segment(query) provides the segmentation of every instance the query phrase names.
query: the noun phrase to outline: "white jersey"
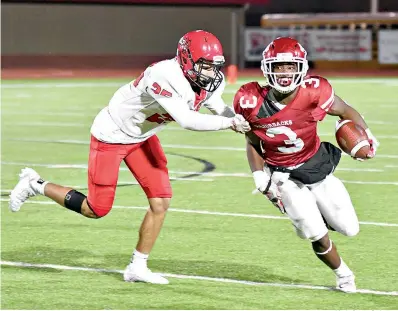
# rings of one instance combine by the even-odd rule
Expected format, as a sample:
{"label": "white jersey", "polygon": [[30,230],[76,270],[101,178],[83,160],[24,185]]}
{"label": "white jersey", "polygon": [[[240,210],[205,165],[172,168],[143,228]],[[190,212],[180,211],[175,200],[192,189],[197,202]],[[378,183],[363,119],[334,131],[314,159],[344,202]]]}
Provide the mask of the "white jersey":
{"label": "white jersey", "polygon": [[[176,59],[168,59],[155,64],[147,68],[136,80],[123,86],[117,90],[106,107],[96,116],[91,129],[92,135],[101,141],[112,143],[119,143],[126,144],[144,141],[161,130],[171,121],[175,121],[183,127],[188,129],[201,131],[225,129],[231,127],[231,118],[235,113],[225,104],[221,96],[225,86],[224,80],[217,90],[211,93],[201,90],[199,95],[194,92],[190,84],[184,75]],[[214,116],[197,113],[202,105],[216,114],[225,116]]]}

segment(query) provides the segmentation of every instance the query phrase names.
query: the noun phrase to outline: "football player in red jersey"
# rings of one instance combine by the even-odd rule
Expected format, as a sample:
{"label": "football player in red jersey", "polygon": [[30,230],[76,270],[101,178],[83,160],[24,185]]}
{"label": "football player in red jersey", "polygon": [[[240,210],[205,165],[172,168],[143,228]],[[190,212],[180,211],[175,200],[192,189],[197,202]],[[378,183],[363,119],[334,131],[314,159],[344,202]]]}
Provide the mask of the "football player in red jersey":
{"label": "football player in red jersey", "polygon": [[337,289],[346,292],[356,292],[355,278],[353,273],[339,255],[334,244],[328,236],[328,229],[332,229],[348,236],[355,236],[359,231],[359,223],[349,195],[344,184],[332,174],[340,160],[341,151],[329,142],[321,142],[317,132],[317,124],[328,114],[353,121],[365,128],[372,148],[367,158],[374,158],[378,142],[359,113],[334,94],[333,88],[325,78],[318,76],[307,76],[308,64],[305,50],[297,40],[287,37],[280,37],[269,44],[264,51],[261,66],[263,72],[268,81],[268,85],[264,87],[255,82],[243,85],[236,94],[234,100],[235,112],[242,115],[250,124],[253,131],[246,133],[247,149],[247,156],[257,189],[268,197],[275,206],[288,216],[294,226],[299,237],[310,240],[316,256],[335,272],[337,280]]}

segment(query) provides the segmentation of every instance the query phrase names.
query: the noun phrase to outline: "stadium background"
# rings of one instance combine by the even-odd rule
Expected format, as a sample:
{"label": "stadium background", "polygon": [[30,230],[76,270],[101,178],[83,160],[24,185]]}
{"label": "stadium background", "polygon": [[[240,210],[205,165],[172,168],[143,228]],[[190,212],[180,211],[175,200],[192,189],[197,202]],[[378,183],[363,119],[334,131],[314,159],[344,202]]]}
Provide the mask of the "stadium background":
{"label": "stadium background", "polygon": [[[373,51],[371,60],[359,62],[356,60],[332,63],[325,57],[319,60],[315,67],[347,71],[353,68],[379,75],[378,69],[397,69],[397,64],[381,65],[377,60],[378,48],[378,30],[388,28],[396,29],[398,20],[397,15],[389,16],[388,12],[398,12],[398,2],[393,0],[361,0],[320,2],[316,0],[302,1],[274,1],[268,0],[236,1],[173,1],[143,0],[139,1],[119,0],[111,1],[75,0],[71,1],[2,1],[2,61],[3,77],[9,77],[17,69],[44,69],[54,75],[69,76],[79,69],[91,69],[90,75],[94,76],[96,71],[114,69],[128,73],[134,70],[142,70],[146,64],[165,58],[174,56],[177,39],[190,29],[205,29],[217,35],[223,44],[227,61],[239,65],[239,69],[257,67],[258,61],[249,61],[245,55],[245,28],[270,29],[308,28],[312,29],[330,27],[335,28],[372,29],[372,45],[364,47]],[[286,22],[279,18],[267,22],[264,14],[283,14],[295,13],[300,14],[308,13],[319,14],[306,18],[307,22],[313,19],[313,23],[304,26],[303,20],[296,16]],[[320,13],[337,13],[338,22],[331,25],[329,16]],[[346,21],[341,17],[351,16]]]}
{"label": "stadium background", "polygon": [[[100,0],[2,1],[1,178],[1,309],[347,309],[398,309],[398,271],[395,264],[398,251],[398,216],[396,210],[398,199],[398,141],[397,130],[398,45],[397,24],[398,1],[394,0],[345,0],[323,1],[316,0],[220,1]],[[262,79],[258,61],[246,57],[256,55],[269,38],[281,32],[297,35],[300,40],[312,38],[305,47],[312,51],[311,64],[314,71],[329,78],[337,93],[362,113],[381,144],[375,159],[362,164],[344,156],[335,174],[346,183],[361,223],[361,234],[351,239],[331,233],[345,260],[356,273],[359,294],[345,295],[330,290],[335,283],[333,274],[315,258],[307,242],[298,239],[286,218],[261,196],[250,194],[254,186],[245,156],[243,137],[231,132],[194,133],[171,123],[159,136],[166,153],[174,192],[172,207],[150,259],[150,269],[168,274],[171,284],[166,287],[122,283],[120,273],[128,261],[136,242],[138,228],[147,207],[147,200],[124,164],[121,168],[114,210],[101,220],[93,221],[55,206],[44,197],[33,198],[19,213],[9,213],[7,205],[7,197],[22,167],[30,166],[38,170],[47,180],[73,186],[85,193],[89,130],[93,119],[119,86],[131,80],[150,63],[174,55],[179,38],[186,32],[199,27],[217,34],[224,46],[227,62],[228,83],[224,95],[225,102],[231,103],[237,88],[248,80]],[[322,140],[334,142],[334,118],[328,117],[318,126]],[[245,28],[255,29],[253,37],[246,35]],[[234,65],[240,69],[237,76]]]}

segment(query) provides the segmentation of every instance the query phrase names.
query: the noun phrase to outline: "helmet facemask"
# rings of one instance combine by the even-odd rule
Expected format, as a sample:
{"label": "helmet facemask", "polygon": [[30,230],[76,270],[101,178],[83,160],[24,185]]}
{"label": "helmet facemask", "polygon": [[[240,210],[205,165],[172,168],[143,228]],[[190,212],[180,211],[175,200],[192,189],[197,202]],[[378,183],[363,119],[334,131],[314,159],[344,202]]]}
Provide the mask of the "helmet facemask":
{"label": "helmet facemask", "polygon": [[194,64],[193,69],[188,72],[188,75],[193,83],[195,83],[199,87],[209,92],[214,92],[220,85],[223,79],[223,76],[221,72],[221,68],[223,67],[224,63],[223,56],[221,61],[208,61],[204,59],[200,59]]}
{"label": "helmet facemask", "polygon": [[[289,57],[278,57],[263,59],[261,63],[261,67],[264,75],[267,79],[270,86],[280,93],[285,94],[289,93],[295,90],[303,81],[307,73],[308,69],[308,62],[305,58],[297,57],[293,57],[289,55]],[[278,65],[295,65],[295,70],[286,70],[279,72],[275,72],[275,70]]]}
{"label": "helmet facemask", "polygon": [[214,92],[220,85],[223,79],[223,76],[220,69],[224,66],[225,62],[224,56],[214,56],[212,61],[201,58],[194,62],[188,48],[181,53],[177,53],[181,67],[184,71],[185,66],[185,75],[190,81],[201,89],[203,89],[209,92]]}

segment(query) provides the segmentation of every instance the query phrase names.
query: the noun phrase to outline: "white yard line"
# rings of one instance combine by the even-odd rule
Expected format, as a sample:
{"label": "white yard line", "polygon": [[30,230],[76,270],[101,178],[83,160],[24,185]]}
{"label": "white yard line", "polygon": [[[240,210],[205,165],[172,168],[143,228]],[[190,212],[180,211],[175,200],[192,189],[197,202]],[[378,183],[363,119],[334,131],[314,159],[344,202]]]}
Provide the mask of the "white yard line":
{"label": "white yard line", "polygon": [[[85,128],[89,129],[91,127],[91,123],[78,123],[56,122],[52,122],[34,121],[32,122],[23,122],[3,123],[4,126],[11,127],[16,126],[21,127],[19,126],[48,127],[72,127]],[[172,126],[168,126],[163,130],[170,131],[188,131],[185,129],[180,127]],[[398,135],[377,135],[377,139],[398,139]],[[228,131],[211,131],[206,134],[218,134],[220,133],[234,135],[235,133]],[[335,136],[335,132],[331,132],[325,133],[322,132],[317,134],[323,136]]]}
{"label": "white yard line", "polygon": [[[233,213],[229,212],[218,212],[202,210],[197,210],[177,208],[169,208],[168,211],[173,212],[186,213],[193,214],[208,215],[230,217],[257,218],[262,219],[287,220],[289,219],[284,216],[278,216],[258,214]],[[359,223],[362,225],[370,225],[384,227],[398,227],[398,224],[394,223],[387,223],[368,221],[360,221]],[[134,206],[114,205],[113,207],[114,209],[141,210],[147,210],[149,206]],[[26,201],[26,204],[49,205],[57,205],[57,203],[50,201],[36,201],[32,200],[30,201]],[[10,200],[7,198],[0,198],[0,202],[7,202]]]}
{"label": "white yard line", "polygon": [[[246,149],[242,147],[218,146],[203,146],[195,145],[173,144],[162,144],[163,147],[168,148],[184,149],[201,150],[234,151],[246,151]],[[46,139],[39,139],[11,138],[8,140],[13,141],[38,142],[45,143],[54,143],[73,144],[77,144],[88,145],[90,141],[86,140],[59,139],[50,140]],[[377,158],[387,158],[398,159],[398,155],[386,155],[377,153]],[[344,156],[349,156],[344,153],[341,154]]]}
{"label": "white yard line", "polygon": [[[99,110],[97,110],[91,114],[86,114],[87,110],[82,111],[80,112],[75,110],[74,112],[68,111],[67,112],[63,111],[29,111],[25,110],[21,111],[9,110],[2,109],[1,115],[5,116],[10,115],[17,115],[21,116],[26,115],[55,116],[69,116],[85,118],[89,118],[93,119],[96,114]],[[366,120],[366,123],[370,124],[381,125],[397,125],[397,123],[392,121],[374,120]],[[335,120],[329,119],[331,120],[324,120],[323,122],[331,123],[335,123]]]}
{"label": "white yard line", "polygon": [[[188,279],[202,281],[206,281],[224,283],[245,285],[254,286],[264,286],[286,288],[318,290],[334,290],[334,288],[321,286],[302,284],[296,284],[259,282],[241,280],[225,278],[221,278],[202,276],[177,274],[157,272],[166,277],[180,279]],[[99,272],[102,273],[112,273],[123,274],[122,270],[99,268],[93,268],[73,266],[50,264],[40,264],[9,261],[0,261],[1,266],[9,266],[25,268],[36,268],[51,269],[69,271]],[[370,289],[358,289],[356,293],[365,294],[369,294],[389,296],[398,296],[398,291],[381,291]]]}
{"label": "white yard line", "polygon": [[[89,165],[85,164],[48,164],[42,163],[20,162],[16,162],[2,161],[0,162],[2,165],[21,166],[21,167],[30,166],[43,167],[53,169],[87,169]],[[203,176],[216,177],[243,177],[252,178],[252,174],[246,173],[235,172],[231,173],[223,172],[207,172],[203,173],[196,171],[179,171],[169,170],[169,173],[180,175],[184,175],[199,174]],[[336,168],[337,171],[362,172],[384,172],[384,169],[350,168]],[[128,168],[120,167],[120,171],[128,171]]]}

